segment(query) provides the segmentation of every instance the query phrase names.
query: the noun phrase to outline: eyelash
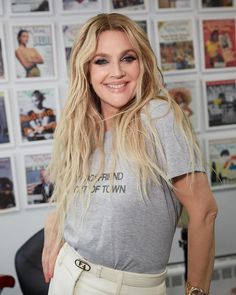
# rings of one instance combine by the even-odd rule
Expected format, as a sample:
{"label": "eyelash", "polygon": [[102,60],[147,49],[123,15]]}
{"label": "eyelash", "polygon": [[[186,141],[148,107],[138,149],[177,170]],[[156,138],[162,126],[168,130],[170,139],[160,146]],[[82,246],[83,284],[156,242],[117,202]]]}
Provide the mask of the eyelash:
{"label": "eyelash", "polygon": [[[137,59],[137,58],[131,55],[129,55],[124,57],[120,60],[123,61],[126,63],[131,63],[135,60]],[[100,65],[104,65],[108,63],[109,62],[105,59],[98,59],[94,61],[95,64]]]}

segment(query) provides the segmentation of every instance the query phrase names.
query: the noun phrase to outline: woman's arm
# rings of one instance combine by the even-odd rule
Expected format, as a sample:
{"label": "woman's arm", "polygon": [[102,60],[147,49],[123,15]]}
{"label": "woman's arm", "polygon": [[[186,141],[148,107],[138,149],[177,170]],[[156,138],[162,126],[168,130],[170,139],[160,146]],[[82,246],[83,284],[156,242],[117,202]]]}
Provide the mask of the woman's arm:
{"label": "woman's arm", "polygon": [[36,64],[40,64],[44,63],[44,61],[42,57],[38,51],[34,48],[29,48],[30,52],[30,61]]}
{"label": "woman's arm", "polygon": [[53,213],[50,213],[46,221],[44,231],[44,244],[42,256],[42,263],[45,281],[47,284],[53,276],[54,268],[57,256],[61,248],[64,243],[64,241],[63,241],[59,244],[56,243],[58,230],[57,225],[57,217],[55,212],[51,212]]}
{"label": "woman's arm", "polygon": [[33,62],[29,60],[29,58],[27,54],[27,49],[25,49],[23,53],[22,49],[18,48],[19,49],[16,49],[15,53],[16,57],[24,68],[26,68],[26,69],[31,67],[35,64]]}
{"label": "woman's arm", "polygon": [[208,294],[210,287],[210,283],[214,264],[215,246],[214,229],[215,219],[217,215],[217,206],[213,196],[205,173],[199,172],[193,174],[195,175],[192,182],[191,175],[185,175],[177,177],[173,179],[173,184],[176,189],[176,196],[186,209],[189,215],[188,236],[188,272],[187,276],[188,280],[192,286],[200,288]]}

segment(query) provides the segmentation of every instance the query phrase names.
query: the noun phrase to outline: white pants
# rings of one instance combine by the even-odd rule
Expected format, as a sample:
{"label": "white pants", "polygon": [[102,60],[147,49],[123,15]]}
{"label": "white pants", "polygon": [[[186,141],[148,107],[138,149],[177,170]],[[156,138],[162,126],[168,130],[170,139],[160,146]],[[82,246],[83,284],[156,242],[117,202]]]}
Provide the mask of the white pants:
{"label": "white pants", "polygon": [[166,295],[166,287],[165,283],[166,271],[160,274],[143,274],[121,271],[98,265],[90,263],[80,256],[78,252],[76,251],[66,243],[65,243],[58,255],[54,271],[54,275],[50,282],[49,295],[119,295]]}

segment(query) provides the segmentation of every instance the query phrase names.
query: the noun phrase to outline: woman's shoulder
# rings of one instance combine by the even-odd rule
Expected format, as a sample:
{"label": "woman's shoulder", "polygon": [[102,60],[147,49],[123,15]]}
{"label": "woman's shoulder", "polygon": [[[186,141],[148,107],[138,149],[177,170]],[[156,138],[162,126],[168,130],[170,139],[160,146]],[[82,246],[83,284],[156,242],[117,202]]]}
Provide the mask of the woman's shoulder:
{"label": "woman's shoulder", "polygon": [[145,116],[150,116],[150,119],[161,119],[167,116],[167,117],[172,113],[171,111],[171,107],[170,103],[166,100],[162,99],[152,99],[151,102],[150,100],[146,106],[145,113],[144,111]]}

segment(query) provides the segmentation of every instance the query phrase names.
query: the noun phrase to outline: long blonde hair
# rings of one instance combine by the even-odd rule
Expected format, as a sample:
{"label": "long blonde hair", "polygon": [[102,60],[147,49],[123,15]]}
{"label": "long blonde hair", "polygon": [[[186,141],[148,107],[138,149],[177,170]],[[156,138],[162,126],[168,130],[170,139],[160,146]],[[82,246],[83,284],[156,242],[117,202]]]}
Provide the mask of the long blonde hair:
{"label": "long blonde hair", "polygon": [[[135,97],[116,114],[112,120],[113,146],[112,151],[114,163],[112,170],[115,170],[115,160],[118,156],[130,162],[140,180],[139,190],[142,197],[147,196],[146,186],[148,181],[152,180],[158,182],[157,175],[161,176],[171,187],[171,183],[165,173],[156,163],[153,159],[153,153],[147,150],[147,142],[157,149],[164,159],[165,155],[157,132],[152,125],[151,119],[147,120],[145,129],[141,120],[141,112],[145,112],[148,119],[149,115],[146,105],[152,100],[157,99],[167,101],[170,109],[175,113],[176,122],[182,131],[188,146],[192,170],[194,166],[194,155],[198,148],[191,126],[179,107],[164,88],[162,82],[162,77],[157,65],[156,58],[145,33],[134,21],[123,15],[115,13],[97,15],[86,22],[81,28],[76,38],[71,52],[68,97],[55,133],[51,163],[48,169],[49,178],[54,184],[53,200],[56,200],[58,217],[62,236],[63,226],[66,213],[77,194],[82,195],[82,190],[77,187],[88,186],[88,178],[90,173],[91,157],[96,148],[100,151],[100,166],[95,182],[103,172],[105,160],[103,147],[105,134],[104,121],[101,112],[99,99],[89,84],[89,64],[96,50],[98,35],[107,30],[117,30],[125,33],[132,45],[140,63],[140,73]],[[89,197],[83,199],[85,209],[89,208]]]}

